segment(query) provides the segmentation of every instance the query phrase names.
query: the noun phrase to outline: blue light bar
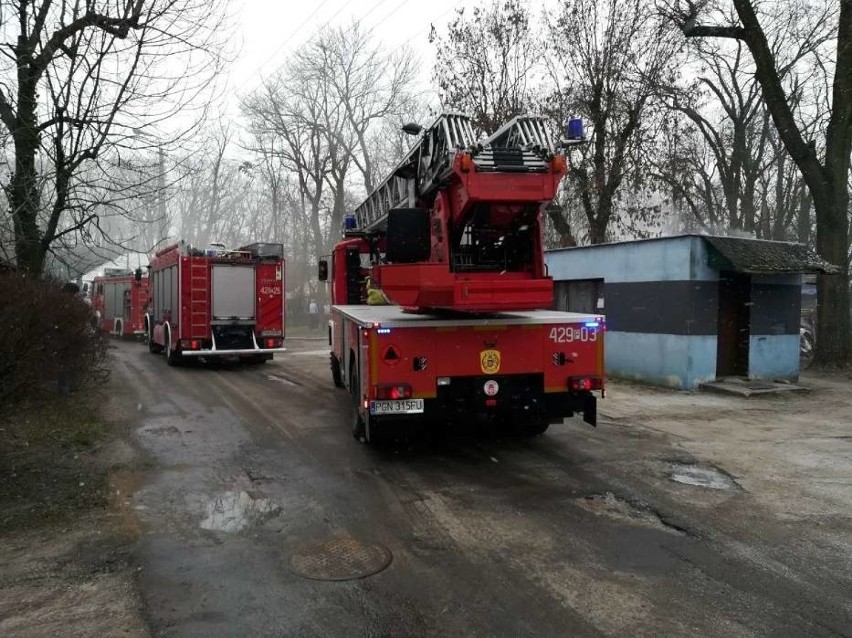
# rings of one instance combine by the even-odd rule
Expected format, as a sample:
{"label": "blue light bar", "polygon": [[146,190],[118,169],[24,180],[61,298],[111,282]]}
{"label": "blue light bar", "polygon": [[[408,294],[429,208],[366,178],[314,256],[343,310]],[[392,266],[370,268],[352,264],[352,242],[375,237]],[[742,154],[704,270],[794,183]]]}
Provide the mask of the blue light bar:
{"label": "blue light bar", "polygon": [[576,118],[570,118],[566,127],[566,138],[570,140],[580,140],[584,139],[583,123],[582,119]]}
{"label": "blue light bar", "polygon": [[587,327],[599,327],[599,322],[586,322],[584,325]]}
{"label": "blue light bar", "polygon": [[356,228],[357,222],[356,218],[354,214],[348,214],[344,216],[344,230],[353,230]]}

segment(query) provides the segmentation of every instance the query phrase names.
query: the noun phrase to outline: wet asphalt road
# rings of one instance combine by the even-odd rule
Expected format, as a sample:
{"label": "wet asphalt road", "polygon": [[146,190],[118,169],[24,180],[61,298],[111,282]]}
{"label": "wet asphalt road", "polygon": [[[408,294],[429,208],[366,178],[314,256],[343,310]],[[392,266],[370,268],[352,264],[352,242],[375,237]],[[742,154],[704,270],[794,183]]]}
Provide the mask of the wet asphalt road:
{"label": "wet asphalt road", "polygon": [[[605,420],[597,430],[573,419],[532,440],[464,432],[379,450],[356,443],[350,434],[347,396],[332,387],[322,340],[290,340],[290,352],[270,364],[251,367],[173,368],[138,344],[119,343],[114,350],[114,384],[124,384],[138,416],[132,438],[142,457],[125,504],[140,529],[134,548],[146,620],[155,636],[837,636],[851,633],[849,575],[839,566],[819,565],[801,541],[760,516],[760,505],[746,492],[710,490],[673,483],[659,468],[666,462],[691,460],[662,434]],[[385,571],[362,579],[337,582],[309,579],[294,572],[290,563],[310,551],[312,540],[345,539],[388,547],[393,559]],[[350,557],[336,558],[325,567],[332,570]]]}

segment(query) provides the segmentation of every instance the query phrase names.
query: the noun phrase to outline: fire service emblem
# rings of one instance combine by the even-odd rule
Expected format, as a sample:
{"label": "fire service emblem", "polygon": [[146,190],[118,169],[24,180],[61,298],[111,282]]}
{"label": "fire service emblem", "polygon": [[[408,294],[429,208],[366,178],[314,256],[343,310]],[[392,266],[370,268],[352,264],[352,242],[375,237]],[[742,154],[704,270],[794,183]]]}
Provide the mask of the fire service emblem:
{"label": "fire service emblem", "polygon": [[501,356],[499,350],[489,349],[490,350],[485,350],[480,353],[480,359],[481,369],[484,374],[492,375],[499,372],[501,364]]}

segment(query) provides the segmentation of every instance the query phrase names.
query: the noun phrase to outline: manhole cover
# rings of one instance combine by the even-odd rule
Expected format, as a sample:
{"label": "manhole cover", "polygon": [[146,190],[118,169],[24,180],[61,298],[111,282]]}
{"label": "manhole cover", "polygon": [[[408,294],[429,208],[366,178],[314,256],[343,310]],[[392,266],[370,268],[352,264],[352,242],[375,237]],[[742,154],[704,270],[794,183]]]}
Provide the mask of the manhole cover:
{"label": "manhole cover", "polygon": [[304,543],[297,547],[290,561],[290,567],[295,573],[311,579],[333,581],[343,581],[363,578],[384,570],[392,561],[392,553],[385,547],[375,543],[366,543],[350,537],[336,537],[331,539]]}

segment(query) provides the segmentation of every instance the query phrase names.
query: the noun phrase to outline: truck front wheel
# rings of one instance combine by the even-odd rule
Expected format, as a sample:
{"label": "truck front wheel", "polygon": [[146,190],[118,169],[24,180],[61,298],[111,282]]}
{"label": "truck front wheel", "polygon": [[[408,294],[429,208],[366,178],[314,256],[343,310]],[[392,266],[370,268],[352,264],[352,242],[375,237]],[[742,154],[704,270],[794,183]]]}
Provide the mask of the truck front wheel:
{"label": "truck front wheel", "polygon": [[335,387],[340,388],[344,387],[339,361],[333,352],[330,356],[330,364],[333,382]]}

